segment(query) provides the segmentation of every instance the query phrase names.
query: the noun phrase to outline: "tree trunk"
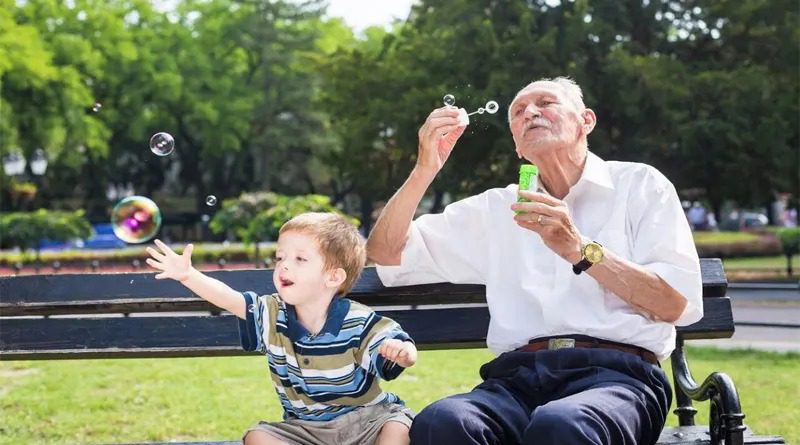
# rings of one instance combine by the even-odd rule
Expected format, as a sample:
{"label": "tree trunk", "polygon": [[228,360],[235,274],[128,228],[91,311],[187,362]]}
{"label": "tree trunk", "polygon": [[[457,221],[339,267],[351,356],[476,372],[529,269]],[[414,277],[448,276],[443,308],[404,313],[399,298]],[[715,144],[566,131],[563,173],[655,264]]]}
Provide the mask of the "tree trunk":
{"label": "tree trunk", "polygon": [[430,213],[441,213],[443,205],[444,191],[439,189],[434,189],[434,196],[433,202],[430,209]]}
{"label": "tree trunk", "polygon": [[363,234],[367,236],[371,230],[372,224],[372,215],[374,208],[372,198],[364,195],[360,195],[360,209],[361,229]]}

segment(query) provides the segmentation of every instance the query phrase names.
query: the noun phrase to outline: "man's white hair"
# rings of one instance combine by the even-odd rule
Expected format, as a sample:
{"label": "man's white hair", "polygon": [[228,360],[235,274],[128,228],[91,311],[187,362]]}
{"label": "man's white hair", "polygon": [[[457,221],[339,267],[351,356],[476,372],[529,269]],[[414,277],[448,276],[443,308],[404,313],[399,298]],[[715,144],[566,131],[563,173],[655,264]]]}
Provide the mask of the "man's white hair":
{"label": "man's white hair", "polygon": [[[511,104],[513,104],[519,94],[537,83],[544,82],[550,82],[554,83],[560,87],[565,96],[580,114],[586,107],[583,101],[583,96],[581,88],[575,81],[568,77],[564,76],[559,76],[554,78],[541,78],[530,83],[518,91],[517,94]],[[511,105],[508,108],[508,121],[511,122]]]}

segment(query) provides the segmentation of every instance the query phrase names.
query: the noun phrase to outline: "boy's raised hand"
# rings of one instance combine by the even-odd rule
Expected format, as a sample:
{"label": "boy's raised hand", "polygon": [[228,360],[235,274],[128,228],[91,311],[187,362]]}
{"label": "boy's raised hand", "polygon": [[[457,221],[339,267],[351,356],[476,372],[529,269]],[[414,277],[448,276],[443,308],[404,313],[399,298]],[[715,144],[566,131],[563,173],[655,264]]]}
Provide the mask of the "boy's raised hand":
{"label": "boy's raised hand", "polygon": [[383,342],[378,352],[386,359],[395,363],[404,368],[412,367],[417,361],[417,351],[413,342],[396,339],[388,339]]}
{"label": "boy's raised hand", "polygon": [[146,260],[147,264],[161,272],[154,277],[157,279],[171,278],[181,282],[187,279],[193,269],[191,262],[191,256],[193,249],[193,244],[188,244],[180,256],[168,246],[156,238],[155,243],[159,250],[149,247],[146,248],[147,253],[152,257]]}

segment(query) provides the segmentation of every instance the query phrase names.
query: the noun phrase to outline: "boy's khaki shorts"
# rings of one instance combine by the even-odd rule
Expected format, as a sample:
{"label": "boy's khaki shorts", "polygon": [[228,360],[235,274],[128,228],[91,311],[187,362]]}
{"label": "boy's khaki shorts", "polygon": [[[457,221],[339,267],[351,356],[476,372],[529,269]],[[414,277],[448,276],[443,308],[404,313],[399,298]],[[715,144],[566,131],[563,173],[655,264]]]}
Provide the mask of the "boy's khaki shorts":
{"label": "boy's khaki shorts", "polygon": [[414,415],[413,411],[403,405],[397,404],[382,404],[359,408],[329,421],[314,421],[294,419],[278,422],[260,422],[246,431],[242,439],[251,431],[264,431],[292,445],[373,445],[379,434],[384,424],[390,421],[400,422],[410,428]]}

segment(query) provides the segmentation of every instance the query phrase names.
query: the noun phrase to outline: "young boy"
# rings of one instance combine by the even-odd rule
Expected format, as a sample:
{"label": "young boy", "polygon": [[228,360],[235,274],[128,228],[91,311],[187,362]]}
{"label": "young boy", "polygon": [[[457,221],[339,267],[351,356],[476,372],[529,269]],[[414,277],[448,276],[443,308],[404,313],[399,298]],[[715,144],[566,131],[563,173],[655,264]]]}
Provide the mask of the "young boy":
{"label": "young boy", "polygon": [[342,297],[353,287],[366,262],[365,242],[355,227],[340,216],[329,213],[306,213],[291,219],[280,229],[273,278],[277,294],[258,296],[251,292],[241,293],[193,268],[191,262],[192,244],[188,245],[180,256],[159,240],[154,241],[159,250],[149,247],[147,263],[160,271],[156,279],[172,278],[179,281],[201,297],[239,317],[242,345],[247,350],[258,350],[266,355],[273,384],[284,409],[284,420],[280,422],[260,422],[246,431],[243,439],[244,445],[301,444],[409,444],[408,432],[414,415],[396,395],[382,391],[378,384],[379,378],[390,381],[416,362],[417,351],[411,339],[396,322],[378,315],[366,306]]}

